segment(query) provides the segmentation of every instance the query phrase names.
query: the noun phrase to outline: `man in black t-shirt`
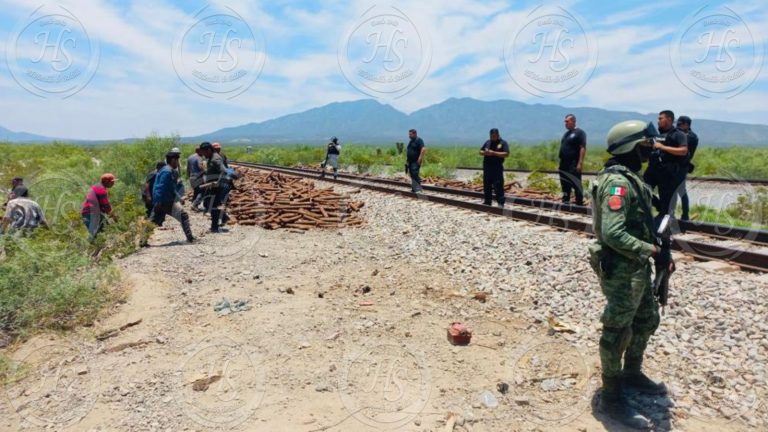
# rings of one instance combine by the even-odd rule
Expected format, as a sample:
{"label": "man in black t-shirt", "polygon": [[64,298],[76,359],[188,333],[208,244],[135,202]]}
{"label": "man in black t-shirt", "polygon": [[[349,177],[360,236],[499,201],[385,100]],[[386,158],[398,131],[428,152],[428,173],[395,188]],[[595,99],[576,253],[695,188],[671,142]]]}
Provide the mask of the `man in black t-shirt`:
{"label": "man in black t-shirt", "polygon": [[[677,128],[686,134],[688,146],[687,165],[686,175],[693,173],[695,167],[692,161],[698,146],[699,142],[698,136],[692,131],[691,127],[692,121],[690,117],[686,116],[679,116],[677,123]],[[689,199],[687,194],[686,181],[684,180],[680,188],[682,211],[681,220],[689,220],[689,207],[690,209]]]}
{"label": "man in black t-shirt", "polygon": [[479,153],[484,156],[483,165],[484,205],[491,205],[494,189],[499,207],[503,208],[505,203],[504,186],[504,176],[503,163],[505,158],[509,156],[509,146],[507,142],[501,138],[498,129],[494,128],[489,131],[490,139],[484,143]]}
{"label": "man in black t-shirt", "polygon": [[420,169],[426,149],[423,140],[417,136],[417,132],[414,128],[409,131],[409,136],[410,140],[407,146],[407,162],[406,167],[411,178],[412,192],[419,193],[423,192],[421,185],[421,179],[419,175]]}
{"label": "man in black t-shirt", "polygon": [[653,153],[650,158],[648,166],[643,176],[645,182],[652,188],[658,187],[658,200],[653,200],[658,212],[657,219],[657,225],[666,214],[674,216],[676,205],[676,196],[678,192],[678,188],[684,180],[688,167],[688,143],[686,134],[674,126],[675,115],[672,111],[666,110],[659,113],[658,120],[658,129],[663,139],[656,140]]}
{"label": "man in black t-shirt", "polygon": [[576,127],[576,117],[572,114],[568,114],[565,118],[564,122],[567,129],[561,140],[559,155],[560,163],[559,168],[560,180],[562,191],[562,203],[570,203],[570,198],[571,190],[575,191],[575,200],[577,205],[583,206],[584,202],[582,180],[582,172],[584,159],[586,151],[587,138],[586,134],[583,130]]}

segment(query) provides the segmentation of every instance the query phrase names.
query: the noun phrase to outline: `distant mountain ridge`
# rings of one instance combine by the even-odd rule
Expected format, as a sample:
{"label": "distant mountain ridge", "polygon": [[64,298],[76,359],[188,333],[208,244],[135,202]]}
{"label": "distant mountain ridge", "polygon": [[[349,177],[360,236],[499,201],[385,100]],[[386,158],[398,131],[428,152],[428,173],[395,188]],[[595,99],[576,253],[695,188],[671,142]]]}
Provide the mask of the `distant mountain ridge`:
{"label": "distant mountain ridge", "polygon": [[24,132],[15,132],[7,129],[0,126],[0,141],[16,142],[19,143],[29,142],[46,143],[54,141],[54,139],[52,138],[42,136],[28,133]]}
{"label": "distant mountain ridge", "polygon": [[[614,111],[597,108],[569,108],[557,105],[529,104],[510,100],[482,101],[470,98],[452,98],[406,115],[389,105],[370,99],[347,102],[338,102],[261,122],[229,127],[201,135],[182,138],[184,142],[218,141],[223,143],[248,145],[271,144],[321,143],[331,136],[337,136],[345,143],[389,144],[399,141],[407,141],[407,130],[415,128],[428,145],[478,145],[485,140],[490,128],[497,127],[507,141],[525,144],[533,144],[560,139],[564,130],[563,119],[569,112],[577,116],[578,126],[586,131],[590,145],[603,145],[608,131],[615,124],[623,120],[637,119],[656,122],[656,113],[647,114],[625,111]],[[747,124],[694,118],[693,128],[699,136],[703,146],[720,147],[737,145],[752,146],[768,146],[768,125]],[[23,132],[16,132],[0,127],[0,140],[21,143],[48,143],[57,139]],[[92,140],[65,139],[59,141],[93,145],[119,141],[127,143],[136,139]],[[677,115],[686,115],[685,111],[676,111]]]}
{"label": "distant mountain ridge", "polygon": [[[451,98],[441,103],[407,114],[373,100],[332,103],[324,106],[262,122],[222,129],[201,136],[185,138],[188,142],[215,141],[242,144],[316,143],[336,135],[344,142],[373,143],[377,144],[407,141],[407,130],[415,128],[428,145],[481,144],[491,127],[498,127],[503,137],[511,142],[531,144],[560,139],[564,130],[563,119],[568,112],[576,115],[579,127],[586,131],[591,143],[604,143],[608,130],[619,121],[639,119],[656,122],[657,113],[647,114],[624,111],[613,111],[596,108],[569,108],[556,105],[530,104],[510,100],[482,101],[469,98]],[[694,118],[693,128],[700,137],[702,145],[719,147],[736,145],[757,146],[768,144],[768,125],[753,125]]]}

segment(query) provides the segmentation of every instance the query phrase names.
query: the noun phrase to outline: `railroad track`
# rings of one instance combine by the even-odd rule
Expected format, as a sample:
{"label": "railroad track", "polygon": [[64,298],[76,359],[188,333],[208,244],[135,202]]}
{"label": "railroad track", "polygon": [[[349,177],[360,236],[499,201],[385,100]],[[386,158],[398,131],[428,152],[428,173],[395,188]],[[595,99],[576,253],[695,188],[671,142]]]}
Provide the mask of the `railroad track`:
{"label": "railroad track", "polygon": [[[768,186],[768,179],[739,179],[727,177],[709,176],[688,176],[686,180],[688,181],[716,183],[746,183],[754,185]],[[527,174],[534,172],[534,171],[547,174],[559,174],[559,171],[555,170],[535,170],[513,169],[504,169],[505,172]],[[472,167],[456,167],[457,170],[482,171],[482,168]],[[586,176],[597,176],[598,172],[583,172],[582,174]]]}
{"label": "railroad track", "polygon": [[[544,200],[508,196],[506,208],[487,206],[479,202],[483,197],[482,193],[460,189],[423,185],[425,191],[435,193],[416,194],[410,191],[410,184],[396,180],[345,174],[339,174],[338,181],[326,175],[323,181],[362,188],[378,192],[390,194],[491,214],[508,217],[518,220],[549,226],[564,230],[583,233],[593,237],[590,208]],[[768,272],[768,231],[735,228],[723,225],[682,222],[680,227],[689,233],[684,236],[675,236],[672,245],[673,249],[703,261],[724,261],[749,271]],[[256,169],[274,171],[297,176],[317,179],[320,171],[232,161],[233,164]],[[707,239],[687,238],[693,233],[708,237]]]}

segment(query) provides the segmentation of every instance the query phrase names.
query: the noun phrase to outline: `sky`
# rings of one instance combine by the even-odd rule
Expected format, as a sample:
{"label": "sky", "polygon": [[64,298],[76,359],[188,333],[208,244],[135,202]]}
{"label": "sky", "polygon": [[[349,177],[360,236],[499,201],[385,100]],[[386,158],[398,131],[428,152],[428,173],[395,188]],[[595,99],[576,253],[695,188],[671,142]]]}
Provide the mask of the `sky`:
{"label": "sky", "polygon": [[608,2],[567,0],[562,2],[438,0],[383,3],[368,1],[217,0],[209,2],[170,0],[70,0],[43,4],[35,0],[0,0],[0,127],[58,138],[105,140],[143,137],[151,133],[193,136],[232,126],[262,121],[336,102],[373,98],[408,113],[451,98],[470,97],[482,100],[512,99],[524,102],[654,113],[666,108],[691,117],[768,124],[768,68],[764,67],[768,11],[758,0],[707,4],[693,1],[636,1]]}

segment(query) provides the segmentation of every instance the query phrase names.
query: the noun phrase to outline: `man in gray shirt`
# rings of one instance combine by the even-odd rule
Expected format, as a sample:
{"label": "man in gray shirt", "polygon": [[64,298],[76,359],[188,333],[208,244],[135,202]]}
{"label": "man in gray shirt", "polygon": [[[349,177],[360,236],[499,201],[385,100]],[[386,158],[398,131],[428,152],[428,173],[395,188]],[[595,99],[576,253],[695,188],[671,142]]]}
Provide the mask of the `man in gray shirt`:
{"label": "man in gray shirt", "polygon": [[200,153],[200,148],[199,146],[195,148],[195,152],[187,160],[187,178],[193,191],[193,197],[191,205],[193,211],[200,211],[199,206],[202,200],[202,193],[199,186],[202,184],[203,176],[203,162]]}

